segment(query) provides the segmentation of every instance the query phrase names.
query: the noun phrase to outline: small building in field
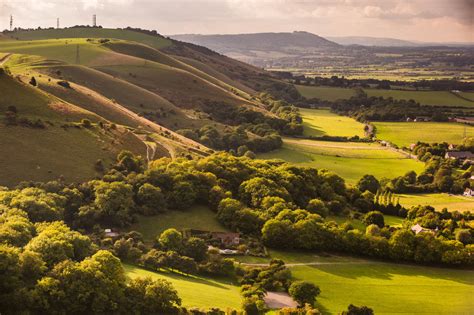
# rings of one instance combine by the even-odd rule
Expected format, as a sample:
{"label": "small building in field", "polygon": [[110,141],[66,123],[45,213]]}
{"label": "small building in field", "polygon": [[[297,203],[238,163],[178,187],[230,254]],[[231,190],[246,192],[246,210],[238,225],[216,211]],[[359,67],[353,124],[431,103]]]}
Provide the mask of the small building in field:
{"label": "small building in field", "polygon": [[410,144],[409,148],[412,152],[413,151],[416,145],[417,144],[413,143],[411,144]]}
{"label": "small building in field", "polygon": [[461,160],[474,159],[474,154],[469,151],[448,151],[450,152],[446,152],[445,157],[447,159],[454,159]]}
{"label": "small building in field", "polygon": [[474,190],[469,188],[466,188],[465,192],[464,190],[463,196],[474,197]]}
{"label": "small building in field", "polygon": [[411,227],[411,231],[415,233],[416,234],[420,234],[418,233],[425,232],[434,233],[434,231],[430,229],[422,227],[421,225],[417,224]]}
{"label": "small building in field", "polygon": [[211,235],[213,239],[217,239],[220,240],[221,244],[224,245],[239,245],[240,243],[240,235],[239,233],[229,232],[212,232]]}
{"label": "small building in field", "polygon": [[426,122],[431,121],[431,117],[425,116],[419,116],[415,118],[414,121],[415,122]]}
{"label": "small building in field", "polygon": [[106,237],[114,238],[119,236],[120,234],[118,232],[114,231],[111,229],[104,229],[104,233]]}

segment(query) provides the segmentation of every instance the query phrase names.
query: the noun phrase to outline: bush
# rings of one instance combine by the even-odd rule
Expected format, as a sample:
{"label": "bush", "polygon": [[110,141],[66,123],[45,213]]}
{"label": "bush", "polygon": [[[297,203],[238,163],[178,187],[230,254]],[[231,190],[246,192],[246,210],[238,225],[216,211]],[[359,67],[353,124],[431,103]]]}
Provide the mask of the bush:
{"label": "bush", "polygon": [[378,211],[371,211],[364,216],[363,222],[367,225],[375,224],[376,225],[381,228],[384,227],[384,217],[382,213]]}
{"label": "bush", "polygon": [[81,125],[85,128],[91,128],[92,126],[92,124],[90,120],[88,119],[82,119],[81,121]]}
{"label": "bush", "polygon": [[290,295],[300,306],[304,306],[306,304],[313,306],[316,298],[321,292],[319,287],[310,282],[306,281],[294,281],[291,285],[288,291]]}

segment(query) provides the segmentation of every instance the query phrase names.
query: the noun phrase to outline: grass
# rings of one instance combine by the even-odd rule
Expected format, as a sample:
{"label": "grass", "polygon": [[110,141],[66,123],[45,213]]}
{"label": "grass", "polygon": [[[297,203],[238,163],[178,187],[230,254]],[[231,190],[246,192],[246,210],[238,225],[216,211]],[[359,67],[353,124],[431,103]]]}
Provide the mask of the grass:
{"label": "grass", "polygon": [[418,172],[422,171],[424,167],[423,163],[407,158],[400,153],[391,150],[374,143],[359,143],[331,142],[304,140],[285,139],[284,144],[282,148],[268,153],[258,155],[259,158],[268,159],[281,159],[294,164],[304,166],[308,166],[332,171],[344,178],[348,183],[353,184],[359,180],[364,174],[371,174],[380,179],[384,177],[389,178],[400,176],[411,170]]}
{"label": "grass", "polygon": [[413,195],[405,194],[400,195],[400,203],[406,207],[421,205],[428,205],[433,206],[436,210],[440,211],[444,208],[446,208],[450,211],[469,211],[474,212],[474,198],[461,196],[457,195],[452,195],[444,193],[432,193],[428,194],[411,194]]}
{"label": "grass", "polygon": [[134,41],[148,45],[157,49],[168,47],[172,44],[171,40],[162,37],[154,36],[129,30],[112,29],[102,28],[70,28],[68,29],[53,29],[29,31],[21,31],[13,33],[11,37],[25,41],[50,39],[65,38],[98,38],[119,39],[131,41]]}
{"label": "grass", "polygon": [[240,309],[241,305],[240,287],[227,280],[214,279],[197,276],[186,276],[178,274],[161,272],[153,272],[127,264],[123,264],[126,273],[130,278],[145,277],[150,277],[153,279],[163,279],[171,282],[182,300],[182,305],[186,307],[196,307],[205,308],[218,307],[224,310],[228,308],[236,309]]}
{"label": "grass", "polygon": [[288,264],[312,263],[315,265],[296,265],[290,267],[293,277],[297,280],[311,281],[320,287],[321,293],[317,300],[317,306],[323,314],[338,314],[347,308],[348,304],[361,305],[366,305],[374,309],[375,314],[470,314],[474,306],[472,295],[474,288],[474,271],[466,270],[391,263],[345,256],[339,256],[319,255],[313,252],[303,251],[283,251],[269,250],[271,258],[239,257],[239,261],[247,263],[267,263],[272,258],[282,259]]}
{"label": "grass", "polygon": [[474,272],[469,270],[461,270],[388,263],[350,258],[340,259],[332,263],[325,261],[326,264],[311,266],[296,266],[291,268],[294,278],[313,282],[321,288],[321,294],[317,299],[317,307],[325,314],[337,314],[347,308],[348,304],[366,305],[374,309],[376,314],[469,314],[474,308],[472,296],[474,288]]}
{"label": "grass", "polygon": [[220,224],[215,217],[215,213],[205,206],[194,206],[189,209],[182,211],[169,211],[165,213],[149,217],[145,217],[143,216],[139,217],[138,222],[130,227],[130,230],[134,230],[143,234],[145,240],[150,241],[155,239],[157,235],[169,228],[175,228],[179,230],[191,228],[196,229],[212,231],[226,231],[227,229]]}
{"label": "grass", "polygon": [[347,88],[332,87],[324,86],[311,86],[295,85],[296,88],[302,96],[309,99],[312,98],[317,98],[322,100],[331,101],[335,101],[339,99],[348,99],[356,94],[355,90]]}
{"label": "grass", "polygon": [[435,106],[438,105],[451,106],[474,107],[474,101],[465,100],[455,95],[448,91],[416,91],[394,90],[365,89],[365,90],[369,97],[373,96],[386,98],[391,97],[395,99],[403,99],[407,100],[412,99],[419,103],[423,105],[431,105]]}
{"label": "grass", "polygon": [[358,122],[350,117],[342,116],[332,113],[327,109],[307,109],[301,108],[300,112],[303,118],[304,132],[304,136],[321,136],[325,135],[350,137],[355,136],[364,137],[364,124]]}
{"label": "grass", "polygon": [[474,127],[466,125],[454,123],[422,122],[373,122],[377,129],[376,134],[378,139],[387,140],[399,146],[407,146],[418,141],[431,143],[438,142],[446,142],[455,144],[459,144],[463,142],[464,133],[466,130],[466,136],[474,136]]}
{"label": "grass", "polygon": [[57,179],[62,175],[67,182],[80,182],[91,179],[97,175],[94,169],[95,162],[100,158],[107,165],[114,161],[119,151],[126,148],[135,152],[143,154],[145,149],[144,145],[133,137],[126,139],[126,135],[119,141],[112,143],[116,137],[102,134],[96,131],[72,128],[66,131],[59,127],[48,127],[44,129],[35,129],[23,127],[8,127],[0,126],[0,146],[2,150],[0,157],[0,185],[13,186],[22,181],[40,181],[44,182]]}
{"label": "grass", "polygon": [[[457,96],[449,91],[417,91],[397,90],[375,89],[363,89],[369,96],[382,97],[386,98],[391,97],[395,99],[401,99],[408,100],[412,99],[423,105],[433,105],[470,107],[474,107],[474,98],[471,93],[462,92],[460,95],[467,99]],[[295,85],[300,94],[306,98],[317,98],[328,101],[335,101],[339,99],[348,99],[356,94],[355,90],[351,88],[334,87],[324,86],[311,86]]]}

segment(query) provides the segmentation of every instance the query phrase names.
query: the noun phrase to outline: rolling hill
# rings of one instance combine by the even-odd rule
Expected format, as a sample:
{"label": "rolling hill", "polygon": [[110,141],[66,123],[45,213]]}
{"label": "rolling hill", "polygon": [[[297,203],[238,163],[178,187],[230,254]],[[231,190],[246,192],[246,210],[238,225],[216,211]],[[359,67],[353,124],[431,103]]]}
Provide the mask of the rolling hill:
{"label": "rolling hill", "polygon": [[[174,157],[200,155],[206,155],[211,152],[209,148],[176,132],[181,129],[194,130],[207,126],[212,126],[221,132],[228,132],[234,128],[212,117],[212,108],[219,105],[220,111],[242,109],[259,113],[269,117],[275,117],[255,97],[258,92],[283,83],[265,71],[229,58],[203,47],[171,40],[153,32],[128,29],[108,29],[84,27],[75,28],[5,32],[0,47],[0,57],[6,70],[2,72],[4,93],[0,93],[0,126],[7,136],[0,140],[8,144],[10,153],[17,153],[24,157],[16,160],[11,168],[7,159],[1,161],[9,173],[1,174],[3,179],[0,185],[13,185],[23,180],[51,180],[63,175],[66,180],[83,180],[95,176],[94,163],[100,159],[109,165],[120,150],[129,150],[150,160],[165,156]],[[22,123],[13,125],[3,124],[11,115],[12,105],[17,112],[17,118],[34,122],[40,120],[45,128],[32,128]],[[84,119],[91,121],[93,127],[88,129],[81,126]],[[40,153],[44,158],[44,165],[33,165],[35,161],[41,160]],[[46,172],[30,172],[33,167]],[[60,160],[64,153],[72,158]],[[15,141],[18,134],[22,135],[22,141]],[[27,84],[34,76],[36,84]],[[30,154],[29,148],[33,148],[37,154]],[[113,130],[101,126],[114,126]],[[250,133],[249,138],[259,137]],[[78,172],[83,177],[73,176]],[[24,172],[14,171],[23,168]]]}

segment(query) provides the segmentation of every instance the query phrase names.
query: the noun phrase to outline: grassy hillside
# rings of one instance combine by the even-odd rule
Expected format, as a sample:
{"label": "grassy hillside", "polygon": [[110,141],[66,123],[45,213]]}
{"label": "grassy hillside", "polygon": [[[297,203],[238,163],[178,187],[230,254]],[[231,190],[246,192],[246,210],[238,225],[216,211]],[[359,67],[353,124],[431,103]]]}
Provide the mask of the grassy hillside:
{"label": "grassy hillside", "polygon": [[331,101],[335,101],[339,99],[348,99],[351,97],[356,95],[355,90],[347,88],[343,88],[322,86],[311,86],[295,85],[295,86],[302,96],[309,99],[312,98],[317,98],[322,100]]}
{"label": "grassy hillside", "polygon": [[11,38],[30,41],[33,40],[51,39],[64,38],[112,38],[139,42],[158,49],[171,45],[171,40],[158,36],[154,36],[137,32],[130,30],[118,29],[94,28],[78,27],[77,28],[59,29],[53,29],[29,31],[21,31],[8,34]]}
{"label": "grassy hillside", "polygon": [[326,109],[307,109],[301,108],[300,112],[303,118],[304,131],[304,135],[309,136],[321,136],[325,135],[350,137],[355,136],[364,137],[364,124],[360,123],[353,119],[348,117],[335,114]]}
{"label": "grassy hillside", "polygon": [[47,181],[57,179],[62,175],[67,182],[80,182],[92,178],[97,175],[93,165],[98,159],[102,159],[107,166],[114,161],[117,154],[123,149],[131,150],[137,154],[146,155],[146,146],[129,132],[124,130],[105,133],[96,127],[92,129],[84,129],[70,128],[66,130],[57,126],[50,126],[43,130],[17,126],[11,126],[7,127],[0,125],[0,145],[2,152],[0,156],[0,185],[13,186],[22,181]]}
{"label": "grassy hillside", "polygon": [[341,176],[350,184],[355,184],[364,174],[370,174],[375,176],[380,179],[384,177],[391,178],[403,175],[410,170],[414,170],[418,173],[422,171],[424,167],[423,163],[408,158],[402,154],[388,149],[377,144],[355,143],[346,143],[304,140],[285,139],[283,148],[272,152],[258,155],[259,158],[268,159],[281,159],[299,165],[303,165],[332,171]]}
{"label": "grassy hillside", "polygon": [[400,195],[400,203],[406,207],[421,205],[428,205],[433,206],[436,210],[440,211],[444,208],[446,208],[450,211],[469,211],[474,212],[474,198],[448,194],[442,193],[432,193],[430,194],[404,194]]}
{"label": "grassy hillside", "polygon": [[473,136],[474,132],[474,127],[467,125],[452,123],[422,122],[374,122],[376,129],[376,135],[378,139],[387,140],[399,146],[407,146],[418,141],[431,143],[438,142],[446,142],[455,144],[459,144],[463,142],[464,132],[466,132],[466,136]]}

